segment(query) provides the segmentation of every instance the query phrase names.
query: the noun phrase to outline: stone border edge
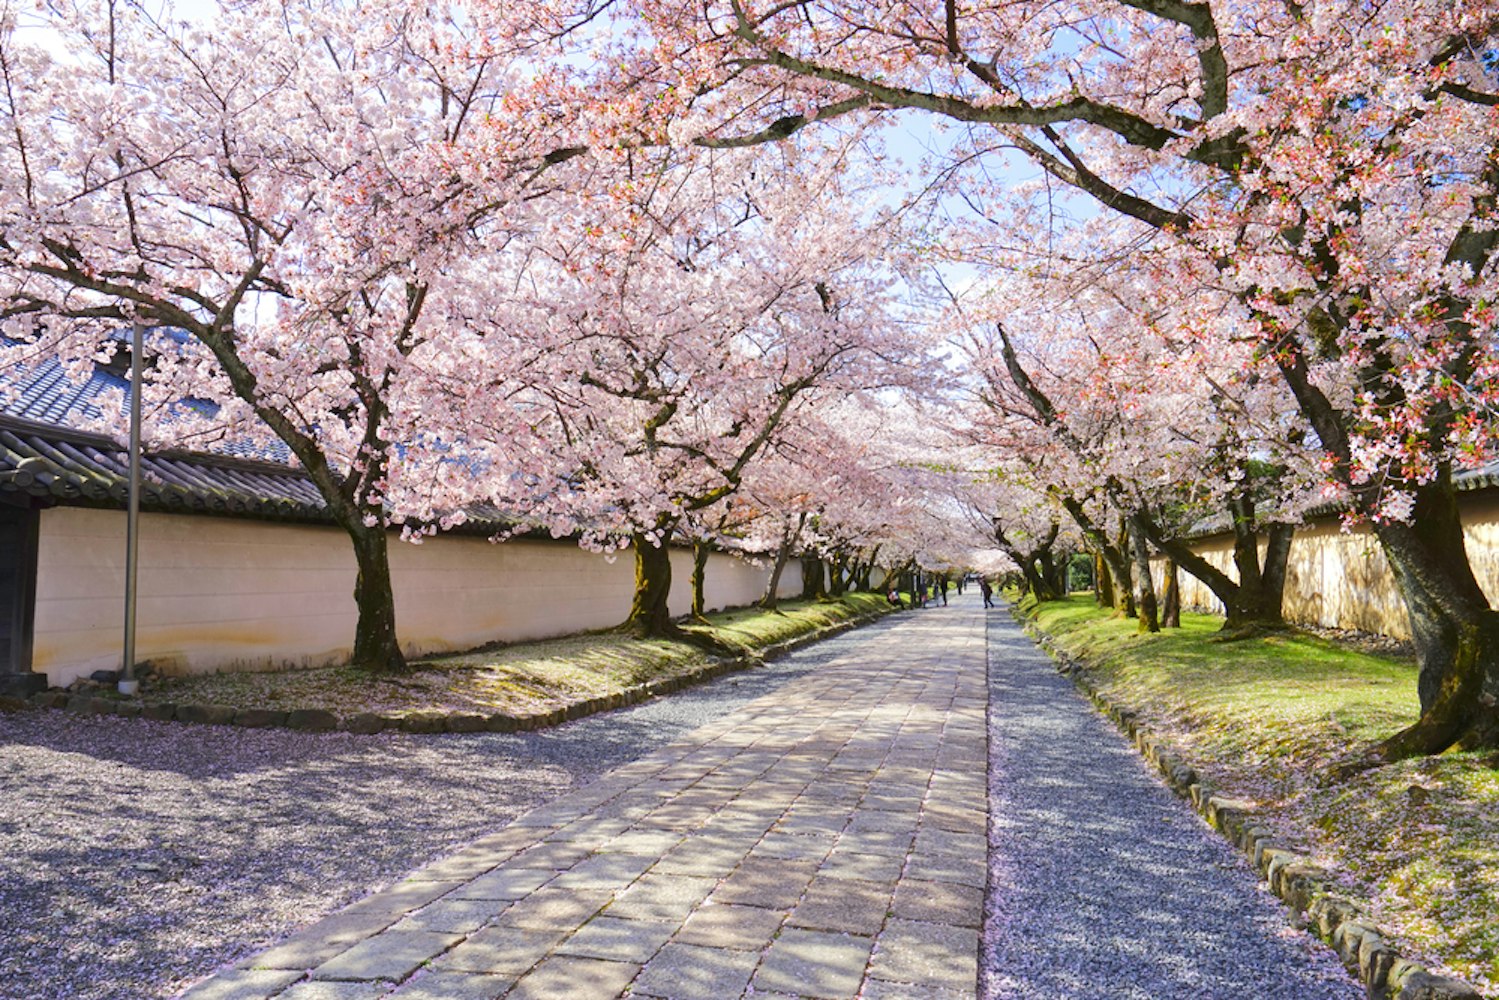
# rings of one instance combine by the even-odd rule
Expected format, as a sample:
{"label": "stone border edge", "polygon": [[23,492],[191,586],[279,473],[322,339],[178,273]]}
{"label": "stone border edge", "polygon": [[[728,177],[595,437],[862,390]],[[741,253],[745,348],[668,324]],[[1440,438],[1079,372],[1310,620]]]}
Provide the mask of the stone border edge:
{"label": "stone border edge", "polygon": [[1193,807],[1206,822],[1242,851],[1276,896],[1297,913],[1304,914],[1308,928],[1329,944],[1374,1000],[1484,1000],[1471,984],[1441,975],[1403,957],[1387,943],[1385,932],[1366,918],[1358,901],[1337,892],[1324,868],[1275,840],[1272,830],[1256,824],[1253,805],[1222,793],[1195,772],[1173,749],[1143,728],[1135,713],[1118,705],[1099,691],[1085,663],[1059,649],[1052,639],[1012,605],[1010,611],[1026,633],[1056,662],[1056,670],[1069,678],[1133,742],[1142,756],[1159,770],[1170,788]]}
{"label": "stone border edge", "polygon": [[550,728],[582,717],[629,706],[780,658],[800,648],[874,621],[896,610],[883,608],[821,627],[736,657],[715,658],[692,671],[561,706],[548,712],[522,716],[508,714],[425,711],[402,715],[360,712],[343,717],[324,709],[297,709],[289,710],[243,709],[217,704],[140,703],[99,696],[52,691],[38,692],[23,702],[16,698],[18,707],[62,710],[85,715],[107,715],[194,724],[227,725],[245,728],[280,728],[312,732],[340,731],[363,735],[391,732],[426,734],[490,732],[510,733]]}

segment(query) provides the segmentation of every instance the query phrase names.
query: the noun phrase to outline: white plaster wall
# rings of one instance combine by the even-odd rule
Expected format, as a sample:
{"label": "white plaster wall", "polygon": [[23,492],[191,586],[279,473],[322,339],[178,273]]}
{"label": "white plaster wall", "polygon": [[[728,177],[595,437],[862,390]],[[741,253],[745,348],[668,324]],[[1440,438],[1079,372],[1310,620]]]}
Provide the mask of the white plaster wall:
{"label": "white plaster wall", "polygon": [[[1335,519],[1300,528],[1294,538],[1288,565],[1284,604],[1286,619],[1297,624],[1311,624],[1379,633],[1402,639],[1410,637],[1409,617],[1377,540],[1366,527],[1344,533]],[[1477,498],[1461,497],[1466,548],[1478,582],[1491,602],[1499,601],[1499,498]],[[1202,583],[1184,571],[1179,574],[1184,605],[1222,614],[1222,605]],[[1223,538],[1205,540],[1193,548],[1235,580],[1238,576],[1232,562],[1231,540]],[[1156,582],[1161,584],[1160,561],[1154,563]]]}
{"label": "white plaster wall", "polygon": [[[174,674],[339,663],[350,654],[357,610],[351,597],[356,567],[346,537],[338,529],[202,516],[145,514],[141,520],[137,655]],[[413,545],[392,540],[390,557],[401,644],[411,654],[463,649],[489,642],[539,638],[614,625],[627,615],[633,586],[633,556],[627,551],[610,560],[566,542],[519,540],[495,545],[481,538],[449,536]],[[60,686],[100,668],[118,668],[123,629],[124,513],[62,507],[42,511],[32,667]],[[748,604],[761,597],[770,569],[717,553],[709,562],[705,596],[710,609]],[[672,611],[681,615],[690,610],[690,552],[673,551]],[[778,590],[787,597],[800,591],[799,565],[791,563]]]}

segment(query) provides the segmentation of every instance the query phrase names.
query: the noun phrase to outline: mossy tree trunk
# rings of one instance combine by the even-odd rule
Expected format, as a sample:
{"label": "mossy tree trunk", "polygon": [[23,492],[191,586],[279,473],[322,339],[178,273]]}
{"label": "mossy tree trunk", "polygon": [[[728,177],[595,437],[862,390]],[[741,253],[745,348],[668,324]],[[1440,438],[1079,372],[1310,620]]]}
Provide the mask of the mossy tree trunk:
{"label": "mossy tree trunk", "polygon": [[1059,534],[1060,523],[1053,521],[1047,534],[1036,540],[1033,548],[1025,550],[1008,535],[999,521],[995,520],[993,524],[993,534],[1000,548],[1017,565],[1021,580],[1021,592],[1031,594],[1037,602],[1055,600],[1062,596],[1056,589],[1055,582],[1053,547]]}
{"label": "mossy tree trunk", "polygon": [[1232,499],[1230,506],[1234,535],[1233,559],[1237,579],[1233,578],[1196,553],[1188,542],[1167,536],[1148,514],[1142,514],[1136,519],[1152,543],[1179,567],[1203,582],[1222,603],[1225,613],[1224,630],[1241,632],[1284,627],[1283,598],[1287,569],[1295,528],[1291,524],[1272,523],[1265,532],[1266,546],[1263,562],[1259,550],[1260,532],[1252,497],[1246,492]]}
{"label": "mossy tree trunk", "polygon": [[803,578],[801,597],[807,600],[814,600],[826,598],[828,593],[825,583],[825,569],[824,562],[816,553],[808,553],[802,557],[801,562]]}
{"label": "mossy tree trunk", "polygon": [[1358,765],[1379,764],[1450,749],[1485,750],[1499,748],[1499,613],[1493,610],[1476,579],[1468,559],[1450,470],[1445,470],[1436,482],[1420,488],[1410,523],[1375,524],[1374,529],[1397,582],[1409,615],[1413,642],[1419,659],[1418,694],[1421,712],[1417,722],[1376,746]]}
{"label": "mossy tree trunk", "polygon": [[1130,549],[1134,558],[1134,594],[1139,633],[1154,633],[1160,630],[1157,601],[1151,570],[1149,543],[1137,515],[1129,519],[1129,535]]}
{"label": "mossy tree trunk", "polygon": [[653,638],[675,637],[680,631],[672,621],[669,606],[672,572],[668,542],[669,532],[662,532],[659,544],[642,532],[634,535],[632,541],[635,557],[635,587],[630,612],[623,626],[625,630],[642,637]]}
{"label": "mossy tree trunk", "polygon": [[712,551],[711,545],[705,540],[697,540],[693,546],[692,595],[692,615],[700,619],[705,617],[705,584],[707,568]]}
{"label": "mossy tree trunk", "polygon": [[1103,573],[1095,575],[1103,581],[1102,593],[1107,595],[1107,606],[1120,608],[1127,617],[1136,617],[1135,603],[1131,591],[1130,553],[1128,547],[1128,533],[1122,529],[1118,539],[1111,539],[1106,531],[1090,517],[1083,502],[1075,496],[1058,493],[1057,498],[1087,540],[1094,548],[1097,558],[1103,565]]}
{"label": "mossy tree trunk", "polygon": [[847,592],[849,576],[852,568],[849,563],[849,556],[843,552],[837,552],[829,563],[829,578],[827,592],[830,597],[836,598],[841,597]]}
{"label": "mossy tree trunk", "polygon": [[1168,556],[1163,563],[1163,588],[1161,618],[1162,628],[1180,628],[1181,604],[1180,582],[1177,564]]}

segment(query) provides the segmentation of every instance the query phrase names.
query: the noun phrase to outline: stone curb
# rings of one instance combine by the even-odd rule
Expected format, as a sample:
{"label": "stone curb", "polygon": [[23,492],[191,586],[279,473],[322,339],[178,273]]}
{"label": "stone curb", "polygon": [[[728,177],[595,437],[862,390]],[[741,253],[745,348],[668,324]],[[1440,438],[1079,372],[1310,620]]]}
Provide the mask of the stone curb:
{"label": "stone curb", "polygon": [[281,728],[314,732],[342,731],[363,735],[391,732],[422,734],[491,732],[510,733],[548,728],[589,715],[629,706],[783,657],[792,651],[878,619],[896,609],[877,609],[735,657],[714,659],[689,672],[564,705],[548,712],[522,716],[500,713],[421,711],[404,714],[356,713],[342,717],[323,709],[265,710],[210,704],[143,703],[56,690],[40,692],[15,706],[62,710],[86,715],[109,715],[193,724],[228,725],[249,728]]}
{"label": "stone curb", "polygon": [[1295,911],[1305,915],[1307,926],[1332,947],[1374,1000],[1482,1000],[1481,994],[1471,985],[1436,973],[1401,957],[1388,942],[1386,934],[1368,918],[1359,902],[1337,891],[1325,869],[1276,840],[1272,831],[1256,822],[1254,807],[1219,790],[1199,775],[1172,748],[1144,729],[1134,712],[1119,705],[1100,692],[1085,663],[1060,650],[1051,638],[1012,605],[1010,611],[1026,633],[1055,660],[1058,669],[1092,700],[1096,707],[1132,739],[1142,756],[1159,770],[1169,787],[1192,806],[1213,827],[1247,856],[1275,895]]}

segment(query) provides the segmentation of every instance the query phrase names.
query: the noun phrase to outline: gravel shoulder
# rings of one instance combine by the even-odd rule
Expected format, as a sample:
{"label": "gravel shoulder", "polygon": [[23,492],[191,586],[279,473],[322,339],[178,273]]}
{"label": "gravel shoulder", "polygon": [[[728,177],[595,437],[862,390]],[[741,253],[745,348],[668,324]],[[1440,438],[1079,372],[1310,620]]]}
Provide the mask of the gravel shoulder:
{"label": "gravel shoulder", "polygon": [[188,983],[251,953],[543,803],[803,675],[873,629],[889,628],[890,618],[756,668],[663,698],[537,733],[434,736],[323,734],[181,725],[43,711],[0,717],[0,987],[0,1000],[133,1000],[173,996]]}
{"label": "gravel shoulder", "polygon": [[1254,997],[1258,1000],[1355,1000],[1365,995],[1328,948],[1291,926],[1286,909],[1263,889],[1242,859],[1154,777],[1124,738],[1099,716],[1007,616],[997,609],[989,621],[990,707],[990,881],[981,966],[981,995],[990,1000],[1193,1000]]}

